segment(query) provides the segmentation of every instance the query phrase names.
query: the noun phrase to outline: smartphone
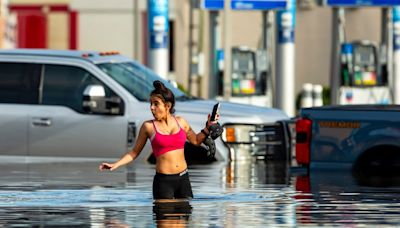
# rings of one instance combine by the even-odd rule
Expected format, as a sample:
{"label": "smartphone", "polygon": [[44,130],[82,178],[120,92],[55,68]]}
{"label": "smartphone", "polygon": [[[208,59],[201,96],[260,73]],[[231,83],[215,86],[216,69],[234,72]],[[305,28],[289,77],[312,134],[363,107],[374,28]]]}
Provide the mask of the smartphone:
{"label": "smartphone", "polygon": [[218,103],[214,105],[211,115],[210,119],[211,123],[213,121],[215,121],[217,113],[219,113],[220,103],[219,101]]}

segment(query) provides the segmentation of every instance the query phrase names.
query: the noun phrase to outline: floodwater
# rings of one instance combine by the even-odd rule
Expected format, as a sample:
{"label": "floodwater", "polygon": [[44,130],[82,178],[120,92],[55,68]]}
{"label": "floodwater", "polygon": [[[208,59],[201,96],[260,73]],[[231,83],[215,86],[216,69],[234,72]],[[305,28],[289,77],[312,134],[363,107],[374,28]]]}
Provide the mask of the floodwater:
{"label": "floodwater", "polygon": [[392,175],[385,178],[370,177],[356,178],[348,171],[340,172],[318,171],[309,173],[289,168],[285,164],[260,162],[217,163],[205,165],[191,165],[189,171],[195,198],[189,201],[153,202],[151,190],[154,166],[145,164],[137,165],[128,170],[123,168],[115,172],[106,171],[101,173],[97,170],[99,162],[73,163],[60,163],[0,164],[1,171],[0,182],[0,227],[175,227],[302,227],[306,226],[317,227],[324,226],[357,227],[362,226],[375,227],[379,226],[392,227],[400,227],[400,180]]}

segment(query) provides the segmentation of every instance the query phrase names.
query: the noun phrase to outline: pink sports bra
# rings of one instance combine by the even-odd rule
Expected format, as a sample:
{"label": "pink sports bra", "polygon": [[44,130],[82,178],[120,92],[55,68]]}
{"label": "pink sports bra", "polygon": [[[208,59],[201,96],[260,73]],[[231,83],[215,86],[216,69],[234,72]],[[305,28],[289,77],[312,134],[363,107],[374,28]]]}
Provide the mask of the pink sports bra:
{"label": "pink sports bra", "polygon": [[154,155],[157,157],[170,151],[181,149],[183,149],[186,141],[186,133],[181,127],[175,117],[174,117],[180,129],[178,133],[167,135],[159,133],[156,126],[153,119],[153,121],[152,121],[155,131],[155,133],[151,139],[151,144]]}

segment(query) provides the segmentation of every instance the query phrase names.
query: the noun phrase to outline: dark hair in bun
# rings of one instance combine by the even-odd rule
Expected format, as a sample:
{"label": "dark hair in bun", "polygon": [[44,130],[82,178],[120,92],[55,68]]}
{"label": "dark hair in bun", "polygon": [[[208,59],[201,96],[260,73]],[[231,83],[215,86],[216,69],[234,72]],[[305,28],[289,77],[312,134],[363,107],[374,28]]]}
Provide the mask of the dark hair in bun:
{"label": "dark hair in bun", "polygon": [[168,103],[167,102],[171,103],[170,113],[173,114],[175,111],[174,107],[175,105],[175,99],[174,95],[171,90],[166,87],[161,81],[157,80],[153,82],[154,89],[151,93],[150,96],[156,95],[157,96],[162,99],[164,103]]}

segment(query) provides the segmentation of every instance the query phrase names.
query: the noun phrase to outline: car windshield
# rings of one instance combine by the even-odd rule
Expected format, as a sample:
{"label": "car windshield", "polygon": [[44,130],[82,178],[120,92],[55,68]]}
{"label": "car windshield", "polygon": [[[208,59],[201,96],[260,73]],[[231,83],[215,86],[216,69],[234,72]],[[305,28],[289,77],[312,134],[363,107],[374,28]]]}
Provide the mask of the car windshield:
{"label": "car windshield", "polygon": [[180,90],[176,88],[169,82],[156,75],[153,71],[142,65],[132,61],[133,62],[127,62],[105,63],[97,64],[100,69],[112,78],[122,86],[140,101],[149,101],[149,96],[151,92],[154,88],[153,85],[153,81],[158,80],[162,81],[166,87],[167,87],[174,93],[176,100],[187,100],[192,98],[185,94]]}

